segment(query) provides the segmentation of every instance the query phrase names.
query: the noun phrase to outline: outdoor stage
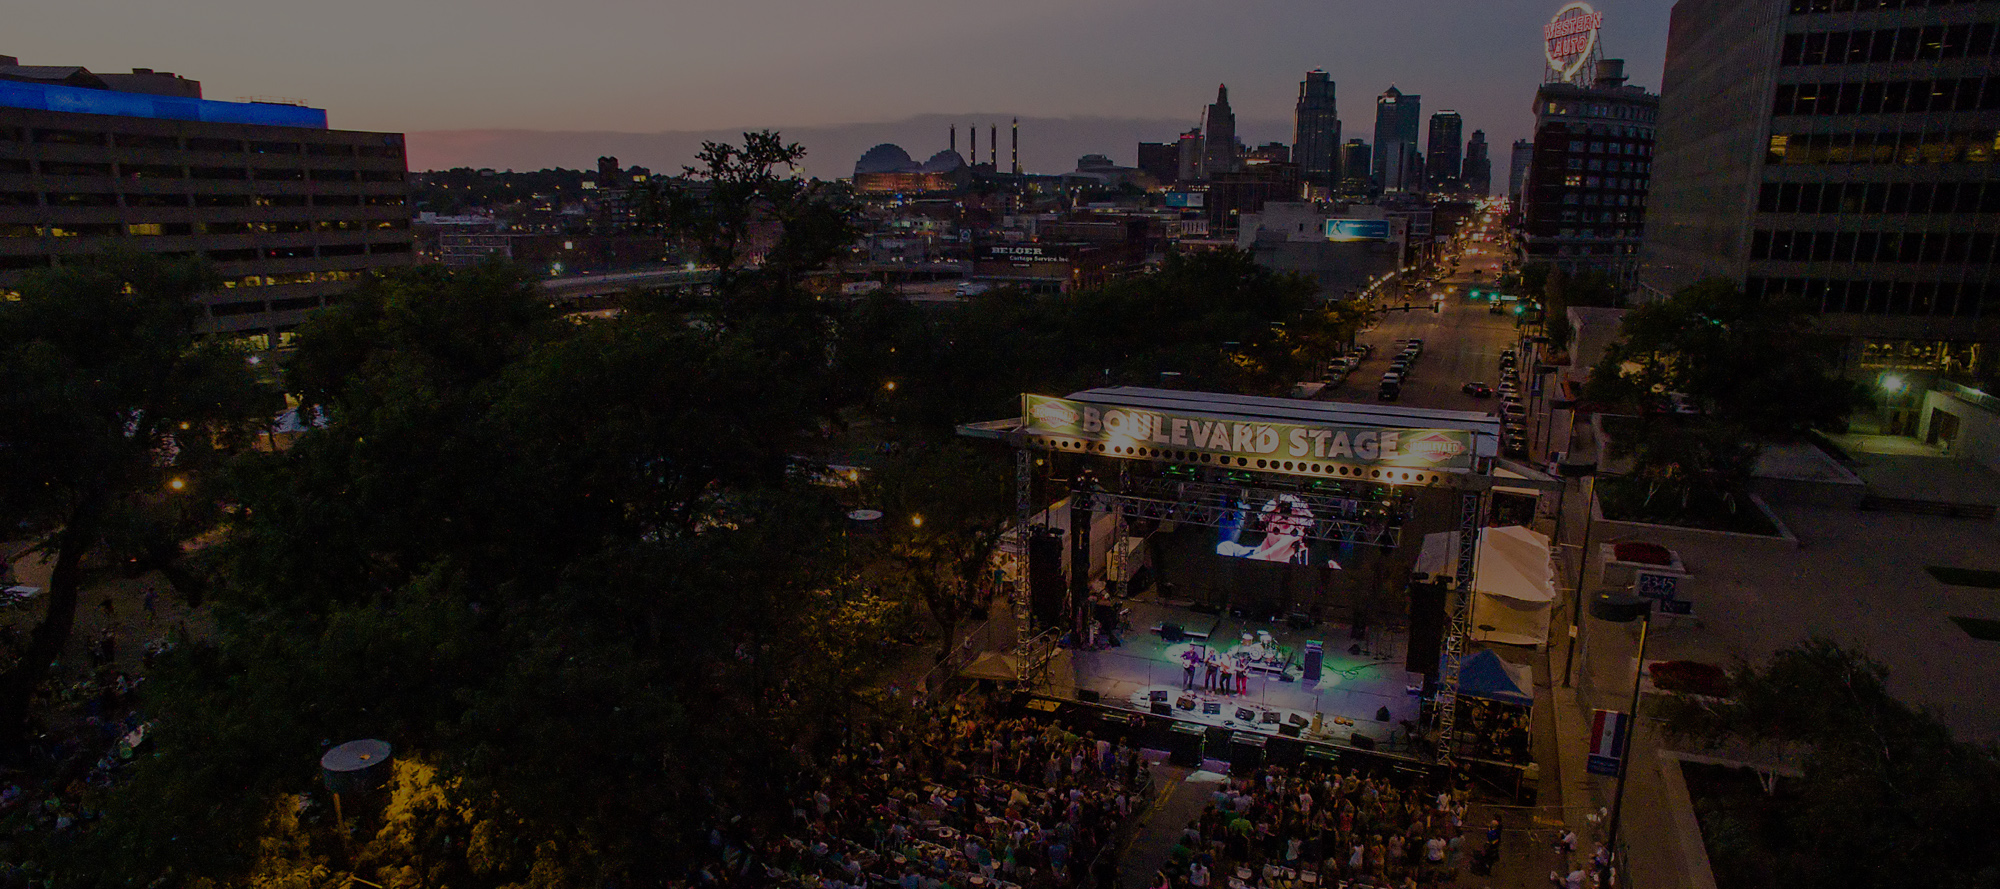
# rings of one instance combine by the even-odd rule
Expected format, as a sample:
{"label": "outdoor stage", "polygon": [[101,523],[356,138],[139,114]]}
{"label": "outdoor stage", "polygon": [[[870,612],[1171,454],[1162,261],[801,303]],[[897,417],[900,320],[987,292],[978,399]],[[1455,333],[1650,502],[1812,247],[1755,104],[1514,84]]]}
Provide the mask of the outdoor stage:
{"label": "outdoor stage", "polygon": [[[1131,631],[1123,636],[1121,647],[1071,651],[1065,675],[1055,676],[1051,690],[1067,697],[1084,697],[1079,692],[1095,692],[1103,705],[1151,713],[1155,695],[1161,691],[1174,719],[1235,730],[1279,734],[1281,725],[1300,725],[1302,738],[1346,744],[1357,733],[1386,746],[1393,731],[1400,742],[1408,733],[1402,722],[1418,720],[1420,675],[1404,670],[1404,636],[1375,627],[1358,655],[1349,653],[1354,641],[1346,625],[1324,622],[1308,630],[1293,630],[1284,623],[1209,614],[1148,599],[1127,601]],[[1202,690],[1203,670],[1197,669],[1193,691],[1184,691],[1184,654],[1193,648],[1204,654],[1211,647],[1232,662],[1238,652],[1263,655],[1267,669],[1252,669],[1246,695],[1210,693]],[[1324,644],[1320,681],[1310,684],[1303,678],[1305,644],[1314,639]],[[1179,623],[1191,636],[1179,642],[1168,642],[1152,629],[1164,623]],[[1384,706],[1390,713],[1387,722],[1374,718]],[[1282,678],[1272,670],[1282,663]]]}

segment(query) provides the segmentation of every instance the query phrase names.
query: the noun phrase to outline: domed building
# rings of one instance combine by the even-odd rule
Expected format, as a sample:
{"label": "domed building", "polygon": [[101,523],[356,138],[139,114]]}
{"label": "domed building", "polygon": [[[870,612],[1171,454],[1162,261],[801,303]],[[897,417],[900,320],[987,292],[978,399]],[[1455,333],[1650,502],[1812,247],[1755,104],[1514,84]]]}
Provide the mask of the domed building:
{"label": "domed building", "polygon": [[960,190],[971,180],[970,167],[956,151],[948,149],[937,153],[920,166],[901,146],[884,142],[869,149],[856,163],[853,181],[856,192],[866,194],[910,194],[947,193]]}

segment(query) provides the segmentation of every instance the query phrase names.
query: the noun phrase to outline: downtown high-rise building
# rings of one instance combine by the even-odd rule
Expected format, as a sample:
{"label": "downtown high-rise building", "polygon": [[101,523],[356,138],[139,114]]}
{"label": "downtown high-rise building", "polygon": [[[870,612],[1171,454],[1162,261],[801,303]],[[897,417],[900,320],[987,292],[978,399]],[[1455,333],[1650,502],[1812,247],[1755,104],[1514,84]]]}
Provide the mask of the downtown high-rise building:
{"label": "downtown high-rise building", "polygon": [[1403,94],[1393,86],[1378,98],[1373,150],[1373,171],[1377,185],[1387,193],[1414,190],[1420,187],[1422,171],[1418,166],[1418,141],[1421,122],[1421,96]]}
{"label": "downtown high-rise building", "polygon": [[1487,198],[1491,191],[1492,168],[1487,141],[1483,130],[1475,130],[1466,147],[1461,176],[1462,191],[1474,198]]}
{"label": "downtown high-rise building", "polygon": [[1342,196],[1354,197],[1365,196],[1373,191],[1370,169],[1372,154],[1369,144],[1359,139],[1349,139],[1341,147],[1341,160],[1342,178],[1338,189]]}
{"label": "downtown high-rise building", "polygon": [[1202,178],[1203,137],[1201,129],[1197,127],[1182,133],[1176,141],[1178,165],[1175,181],[1179,183],[1192,183]]}
{"label": "downtown high-rise building", "polygon": [[0,56],[0,272],[0,298],[6,298],[28,273],[107,251],[126,250],[204,259],[216,274],[216,288],[199,296],[202,332],[261,350],[289,345],[300,322],[371,275],[415,260],[403,135],[331,129],[324,110],[285,104],[204,100],[199,82],[144,68],[129,74],[100,74],[75,66],[21,66],[14,57]]}
{"label": "downtown high-rise building", "polygon": [[1137,146],[1137,168],[1161,185],[1172,185],[1178,181],[1179,169],[1179,153],[1178,146],[1172,143],[1139,142]]}
{"label": "downtown high-rise building", "polygon": [[1992,378],[2000,360],[2000,129],[2000,2],[1902,3],[1847,0],[1680,0],[1673,10],[1666,60],[1658,155],[1641,282],[1649,294],[1663,294],[1711,277],[1736,282],[1755,297],[1800,299],[1815,313],[1814,330],[1844,345],[1845,370],[1857,379],[1895,372],[1907,404],[1883,407],[1882,430],[1950,438],[1935,425],[1938,405],[1919,411],[1930,377]]}
{"label": "downtown high-rise building", "polygon": [[1201,177],[1207,179],[1232,172],[1237,168],[1237,140],[1234,114],[1229,105],[1226,85],[1219,85],[1216,102],[1207,107],[1204,123]]}
{"label": "downtown high-rise building", "polygon": [[1511,208],[1517,213],[1534,154],[1534,142],[1530,140],[1517,140],[1512,147],[1508,187],[1508,196],[1515,206]]}
{"label": "downtown high-rise building", "polygon": [[1295,138],[1292,148],[1292,160],[1299,165],[1302,180],[1310,185],[1329,187],[1336,185],[1341,177],[1341,126],[1336,107],[1335,83],[1325,71],[1315,70],[1307,73],[1300,86],[1295,118]]}
{"label": "downtown high-rise building", "polygon": [[1463,160],[1462,149],[1464,136],[1462,115],[1452,110],[1442,110],[1431,116],[1426,153],[1426,190],[1437,193],[1455,193],[1459,189]]}
{"label": "downtown high-rise building", "polygon": [[1534,148],[1523,198],[1523,249],[1529,262],[1553,263],[1571,274],[1599,272],[1626,286],[1634,283],[1637,276],[1639,247],[1644,230],[1660,96],[1626,84],[1621,60],[1598,61],[1595,80],[1589,87],[1565,82],[1545,83],[1537,92]]}

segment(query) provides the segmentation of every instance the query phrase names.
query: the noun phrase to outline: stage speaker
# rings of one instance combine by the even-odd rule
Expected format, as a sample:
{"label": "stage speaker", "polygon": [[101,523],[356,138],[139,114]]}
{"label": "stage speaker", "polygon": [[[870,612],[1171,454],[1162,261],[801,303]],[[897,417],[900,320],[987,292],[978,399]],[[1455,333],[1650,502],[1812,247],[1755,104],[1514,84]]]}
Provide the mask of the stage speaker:
{"label": "stage speaker", "polygon": [[1063,540],[1060,533],[1043,528],[1031,534],[1029,541],[1029,571],[1031,612],[1036,626],[1040,629],[1064,625],[1064,605],[1066,586],[1062,568]]}
{"label": "stage speaker", "polygon": [[1322,678],[1323,656],[1323,644],[1319,640],[1306,642],[1303,669],[1303,677],[1306,682],[1317,683]]}
{"label": "stage speaker", "polygon": [[1149,700],[1153,702],[1164,702],[1169,699],[1170,694],[1167,690],[1159,689],[1154,689],[1149,694]]}
{"label": "stage speaker", "polygon": [[1155,700],[1151,701],[1150,708],[1152,713],[1156,715],[1172,717],[1173,713],[1173,708],[1166,700]]}
{"label": "stage speaker", "polygon": [[1370,736],[1357,732],[1352,734],[1350,739],[1351,745],[1357,749],[1372,751],[1376,749],[1375,740]]}
{"label": "stage speaker", "polygon": [[1250,775],[1263,766],[1266,740],[1264,736],[1252,733],[1239,732],[1231,735],[1229,750],[1230,774],[1235,777],[1242,777]]}
{"label": "stage speaker", "polygon": [[1101,696],[1100,692],[1090,689],[1078,689],[1077,694],[1079,702],[1096,704],[1101,702]]}
{"label": "stage speaker", "polygon": [[1183,642],[1186,637],[1183,625],[1173,622],[1166,622],[1162,624],[1160,634],[1163,641],[1174,643]]}
{"label": "stage speaker", "polygon": [[1409,585],[1410,625],[1405,669],[1435,678],[1439,671],[1446,617],[1445,605],[1447,593],[1441,584],[1415,583]]}
{"label": "stage speaker", "polygon": [[1176,723],[1170,731],[1170,762],[1183,767],[1198,768],[1203,764],[1206,731],[1202,726],[1184,723]]}
{"label": "stage speaker", "polygon": [[1279,733],[1283,736],[1293,738],[1301,737],[1302,725],[1287,723],[1279,726]]}

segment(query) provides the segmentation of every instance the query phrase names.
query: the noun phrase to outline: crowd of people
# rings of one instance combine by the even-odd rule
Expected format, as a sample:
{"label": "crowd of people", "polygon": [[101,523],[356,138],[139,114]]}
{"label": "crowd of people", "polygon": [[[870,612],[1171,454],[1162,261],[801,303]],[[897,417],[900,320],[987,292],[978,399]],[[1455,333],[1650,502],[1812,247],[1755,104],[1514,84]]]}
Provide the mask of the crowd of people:
{"label": "crowd of people", "polygon": [[973,694],[933,707],[916,726],[865,726],[826,761],[820,776],[792,813],[792,825],[781,837],[737,838],[718,825],[709,836],[715,864],[699,873],[699,882],[719,885],[782,884],[830,889],[974,889],[978,887],[1046,889],[1115,883],[1114,836],[1139,807],[1150,777],[1137,750],[1030,718],[1006,718],[995,701]]}
{"label": "crowd of people", "polygon": [[1476,832],[1469,840],[1464,826],[1468,795],[1463,787],[1435,794],[1327,764],[1309,762],[1295,767],[1270,766],[1220,784],[1198,818],[1190,821],[1173,850],[1171,867],[1159,875],[1159,885],[1201,888],[1213,886],[1337,887],[1424,887],[1453,884],[1461,868],[1487,861],[1498,852],[1498,824],[1490,826],[1484,844],[1469,850],[1467,844],[1480,842]]}

